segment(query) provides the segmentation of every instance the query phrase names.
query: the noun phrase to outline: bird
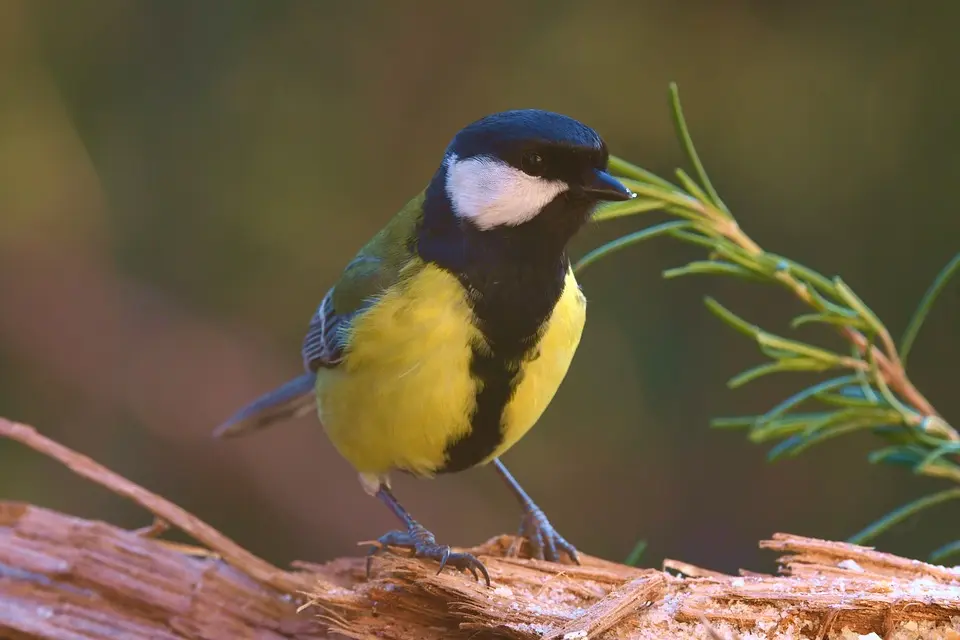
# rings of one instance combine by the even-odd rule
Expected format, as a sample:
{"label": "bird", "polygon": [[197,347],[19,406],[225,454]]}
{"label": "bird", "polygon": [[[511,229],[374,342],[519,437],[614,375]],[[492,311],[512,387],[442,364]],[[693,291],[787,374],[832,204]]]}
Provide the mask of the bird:
{"label": "bird", "polygon": [[540,109],[517,109],[490,114],[465,126],[454,135],[428,185],[401,208],[347,264],[312,316],[301,346],[304,374],[251,402],[213,430],[217,438],[247,434],[292,418],[315,413],[336,450],[357,470],[364,491],[384,503],[403,525],[373,542],[367,557],[367,575],[373,556],[391,547],[410,549],[416,557],[473,574],[490,585],[489,571],[475,555],[443,545],[401,505],[391,488],[391,473],[402,472],[425,479],[491,464],[517,499],[522,510],[520,533],[537,559],[560,562],[562,552],[579,564],[578,551],[556,529],[499,458],[536,424],[564,380],[579,344],[586,318],[586,300],[572,270],[567,245],[603,202],[627,201],[636,195],[608,172],[609,151],[597,131],[572,117]]}

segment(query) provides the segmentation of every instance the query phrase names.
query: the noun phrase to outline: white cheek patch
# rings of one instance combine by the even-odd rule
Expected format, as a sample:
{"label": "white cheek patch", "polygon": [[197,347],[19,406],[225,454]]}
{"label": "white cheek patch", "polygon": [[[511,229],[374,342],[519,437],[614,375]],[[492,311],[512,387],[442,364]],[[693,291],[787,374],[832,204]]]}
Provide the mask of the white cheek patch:
{"label": "white cheek patch", "polygon": [[495,158],[479,156],[460,160],[452,153],[446,160],[447,168],[446,190],[456,215],[470,219],[479,229],[488,229],[499,226],[515,226],[532,219],[557,196],[569,188],[565,182],[532,176]]}

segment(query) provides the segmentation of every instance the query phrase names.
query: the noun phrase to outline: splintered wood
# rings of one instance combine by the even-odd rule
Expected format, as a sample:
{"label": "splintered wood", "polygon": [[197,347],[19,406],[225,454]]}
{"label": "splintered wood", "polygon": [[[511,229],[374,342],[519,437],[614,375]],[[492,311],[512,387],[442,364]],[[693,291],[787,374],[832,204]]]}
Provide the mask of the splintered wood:
{"label": "splintered wood", "polygon": [[779,534],[762,545],[784,552],[785,576],[735,576],[681,577],[654,570],[632,568],[585,556],[581,567],[502,557],[513,541],[505,535],[473,550],[486,560],[494,584],[489,589],[461,573],[434,573],[432,565],[389,553],[376,559],[373,579],[366,582],[361,558],[340,559],[324,565],[300,564],[290,580],[313,585],[312,594],[288,594],[257,581],[203,549],[190,550],[103,523],[79,519],[32,506],[0,503],[0,637],[62,639],[123,638],[133,640],[195,638],[319,639],[336,637],[397,639],[486,638],[563,640],[669,638],[939,638],[960,640],[960,576],[953,571],[846,544]]}
{"label": "splintered wood", "polygon": [[[573,640],[586,639],[757,638],[936,639],[960,640],[960,572],[878,552],[866,547],[781,534],[761,545],[786,553],[781,559],[785,576],[750,574],[731,576],[684,565],[697,578],[628,567],[587,556],[579,567],[500,557],[513,541],[508,537],[496,538],[473,552],[483,554],[494,584],[488,589],[454,574],[435,575],[415,560],[394,556],[381,560],[379,578],[364,589],[366,598],[355,611],[340,612],[332,627],[352,638],[413,638],[499,637],[520,640]],[[325,609],[323,592],[317,592],[312,606]]]}
{"label": "splintered wood", "polygon": [[[136,501],[158,518],[155,526],[130,531],[24,504],[0,502],[0,638],[64,640],[285,639],[308,640],[335,638],[418,640],[501,638],[508,640],[670,639],[679,638],[733,639],[794,638],[861,640],[960,640],[960,570],[927,564],[844,543],[778,534],[760,546],[780,553],[781,576],[746,572],[734,577],[669,559],[661,570],[633,568],[584,555],[582,566],[555,564],[507,556],[517,540],[504,535],[471,550],[483,559],[492,577],[491,588],[450,569],[436,575],[436,565],[391,552],[375,557],[372,579],[366,579],[364,558],[345,558],[321,565],[300,563],[288,571],[266,563],[182,509],[25,427],[0,419],[0,434],[55,458],[81,475]],[[202,541],[204,547],[191,547],[160,540],[167,522]]]}

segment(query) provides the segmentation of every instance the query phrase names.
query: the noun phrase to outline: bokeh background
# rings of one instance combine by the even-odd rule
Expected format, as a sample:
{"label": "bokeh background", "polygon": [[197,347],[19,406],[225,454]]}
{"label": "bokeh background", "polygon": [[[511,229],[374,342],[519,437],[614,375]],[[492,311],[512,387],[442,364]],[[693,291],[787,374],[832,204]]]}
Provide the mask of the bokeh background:
{"label": "bokeh background", "polygon": [[[960,40],[955,36],[960,4],[853,1],[835,3],[719,2],[432,1],[142,0],[1,0],[0,5],[0,414],[25,422],[183,505],[270,561],[326,560],[395,526],[389,513],[365,494],[311,417],[246,439],[216,443],[209,430],[243,403],[300,371],[299,345],[310,314],[356,249],[432,176],[446,142],[459,127],[495,109],[536,106],[568,113],[600,129],[615,153],[665,175],[682,161],[667,109],[667,83],[678,80],[690,124],[714,181],[747,230],[762,246],[846,279],[898,335],[931,278],[960,246],[956,185],[960,174]],[[574,368],[541,424],[504,459],[565,535],[589,553],[622,560],[640,537],[649,542],[645,565],[673,557],[723,570],[772,568],[773,558],[755,545],[775,530],[842,539],[898,503],[940,486],[902,471],[868,466],[869,435],[835,440],[796,459],[772,465],[741,433],[708,430],[710,417],[764,410],[809,380],[785,375],[733,392],[724,380],[761,359],[754,346],[716,321],[701,305],[705,293],[778,332],[798,306],[783,291],[709,278],[664,281],[659,273],[699,254],[665,238],[619,254],[587,271],[581,281],[590,301],[589,322]],[[397,490],[412,511],[447,542],[468,545],[517,526],[517,508],[491,470],[476,470],[430,482],[397,478]],[[150,522],[143,511],[12,443],[0,441],[0,495],[137,528]],[[935,309],[911,359],[912,377],[947,418],[959,421],[960,296],[955,285]],[[878,542],[886,550],[919,556],[957,535],[957,510],[947,505],[899,527]],[[650,215],[590,228],[576,240],[574,255],[658,218]]]}

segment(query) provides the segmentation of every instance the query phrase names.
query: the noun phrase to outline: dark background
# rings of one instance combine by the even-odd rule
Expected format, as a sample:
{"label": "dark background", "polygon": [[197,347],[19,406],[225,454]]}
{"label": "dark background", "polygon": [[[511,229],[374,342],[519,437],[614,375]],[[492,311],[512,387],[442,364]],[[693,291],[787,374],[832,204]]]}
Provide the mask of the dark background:
{"label": "dark background", "polygon": [[[299,343],[314,307],[356,249],[429,179],[455,130],[490,111],[520,107],[548,108],[580,118],[603,133],[614,153],[665,175],[682,161],[667,107],[667,83],[678,80],[691,127],[714,182],[749,234],[765,247],[845,279],[899,335],[930,279],[960,246],[956,185],[960,173],[959,4],[715,2],[394,2],[105,0],[72,2],[2,0],[0,4],[0,414],[29,423],[193,511],[259,554],[275,561],[328,559],[395,526],[388,512],[364,493],[312,418],[240,441],[212,442],[209,430],[239,406],[300,370]],[[843,538],[903,501],[942,485],[896,469],[869,467],[864,456],[874,442],[867,434],[833,441],[794,460],[773,465],[740,433],[709,430],[710,417],[764,410],[811,379],[787,374],[732,392],[723,386],[728,376],[761,361],[754,345],[717,322],[701,305],[705,292],[777,332],[799,307],[784,291],[710,278],[663,281],[659,273],[699,254],[664,238],[599,263],[580,279],[591,303],[587,330],[570,374],[543,420],[505,459],[564,534],[585,552],[622,560],[638,538],[648,539],[647,565],[671,556],[722,570],[772,568],[772,555],[756,551],[756,541],[776,531]],[[517,508],[490,469],[428,482],[397,478],[397,490],[412,511],[444,541],[468,545],[517,526]],[[141,510],[12,443],[0,442],[0,495],[134,527],[150,522]],[[954,362],[960,355],[960,298],[954,285],[935,309],[911,359],[912,378],[947,418],[960,419]],[[957,512],[948,505],[898,528],[878,541],[887,550],[920,556],[957,533]],[[590,228],[575,241],[575,255],[658,219],[649,215]]]}

